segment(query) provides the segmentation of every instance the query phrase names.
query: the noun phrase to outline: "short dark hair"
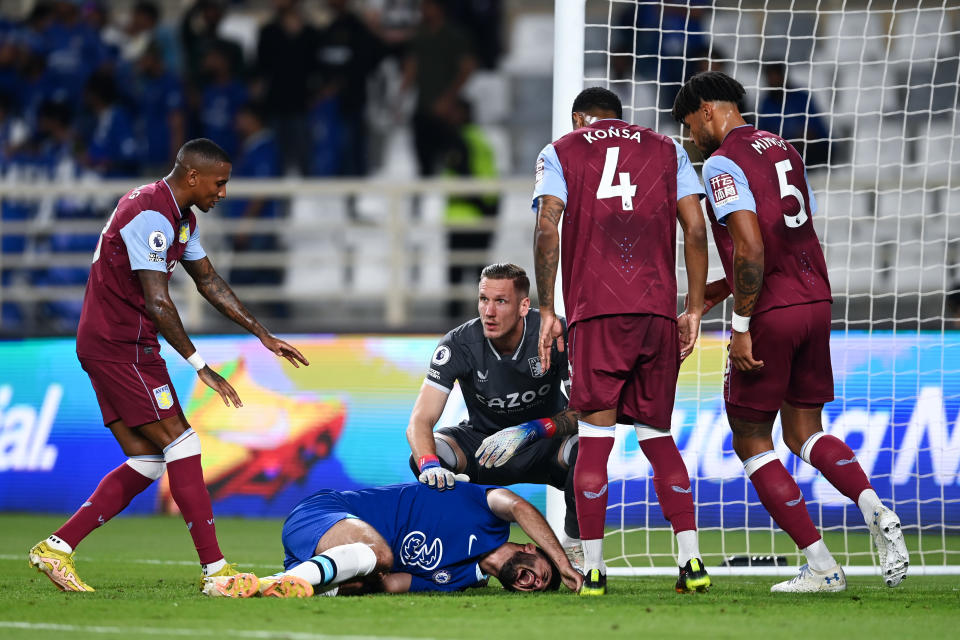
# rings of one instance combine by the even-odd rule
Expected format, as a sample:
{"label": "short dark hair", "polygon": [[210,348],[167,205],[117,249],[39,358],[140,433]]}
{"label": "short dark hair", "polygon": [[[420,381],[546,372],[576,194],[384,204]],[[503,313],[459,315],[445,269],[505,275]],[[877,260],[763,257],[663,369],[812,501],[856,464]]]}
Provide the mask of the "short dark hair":
{"label": "short dark hair", "polygon": [[600,87],[590,87],[580,92],[573,102],[572,112],[586,112],[592,110],[600,110],[614,113],[616,118],[622,118],[623,112],[622,104],[618,96],[610,90]]}
{"label": "short dark hair", "polygon": [[190,140],[183,144],[179,150],[175,161],[186,168],[193,161],[198,161],[202,163],[223,163],[232,164],[232,161],[228,153],[213,141],[206,138],[199,138]]}
{"label": "short dark hair", "polygon": [[486,266],[481,273],[481,278],[485,278],[493,280],[512,280],[516,291],[524,297],[529,296],[530,285],[530,281],[524,269],[515,264],[509,263],[497,263]]}
{"label": "short dark hair", "polygon": [[706,71],[694,75],[686,82],[677,95],[672,111],[672,115],[676,121],[682,123],[686,117],[699,109],[702,102],[710,102],[717,101],[734,103],[740,111],[744,112],[744,103],[745,89],[738,81],[722,72],[716,71]]}
{"label": "short dark hair", "polygon": [[562,576],[558,566],[547,554],[543,549],[538,546],[536,548],[537,553],[546,560],[551,567],[552,572],[550,581],[545,590],[548,591],[557,591],[562,581]]}

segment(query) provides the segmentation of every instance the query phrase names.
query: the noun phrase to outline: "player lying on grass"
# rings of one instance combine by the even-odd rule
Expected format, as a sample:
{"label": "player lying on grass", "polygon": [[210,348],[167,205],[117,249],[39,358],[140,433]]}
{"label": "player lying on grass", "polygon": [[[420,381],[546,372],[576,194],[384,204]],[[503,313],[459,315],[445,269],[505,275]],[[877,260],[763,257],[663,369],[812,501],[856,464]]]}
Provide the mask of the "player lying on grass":
{"label": "player lying on grass", "polygon": [[[351,491],[322,490],[301,501],[286,519],[281,533],[285,555],[284,572],[261,578],[249,573],[207,578],[203,592],[212,596],[247,597],[258,595],[269,597],[307,597],[317,593],[328,595],[380,592],[454,591],[485,586],[490,575],[496,577],[510,591],[541,591],[557,589],[562,581],[571,591],[578,591],[583,579],[566,558],[562,547],[538,509],[507,489],[461,482],[455,491],[439,492],[424,484],[414,483]],[[516,522],[536,545],[508,542],[511,522]]]}
{"label": "player lying on grass", "polygon": [[724,398],[735,450],[764,507],[804,553],[808,561],[794,579],[772,586],[774,592],[842,591],[846,586],[843,570],[830,553],[809,514],[800,489],[774,452],[771,428],[779,411],[784,440],[792,452],[819,470],[833,486],[859,506],[877,547],[885,583],[893,588],[907,575],[908,555],[897,515],[882,504],[850,447],[821,428],[822,405],[835,399],[830,351],[831,292],[825,259],[811,219],[817,207],[802,158],[790,144],[776,135],[747,125],[739,110],[746,92],[739,82],[720,72],[703,72],[691,78],[679,92],[673,110],[675,119],[688,127],[691,138],[707,159],[703,166],[708,215],[726,278],[708,284],[703,313],[733,294],[734,306],[728,363],[724,379]]}

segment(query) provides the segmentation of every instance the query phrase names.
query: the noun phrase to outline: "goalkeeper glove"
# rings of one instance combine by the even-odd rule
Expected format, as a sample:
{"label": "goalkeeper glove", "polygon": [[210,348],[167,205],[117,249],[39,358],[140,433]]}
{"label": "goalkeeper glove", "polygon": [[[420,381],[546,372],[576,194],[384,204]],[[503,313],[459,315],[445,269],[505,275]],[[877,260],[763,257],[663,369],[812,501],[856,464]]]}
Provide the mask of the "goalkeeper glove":
{"label": "goalkeeper glove", "polygon": [[549,438],[555,433],[556,427],[552,420],[545,418],[531,421],[517,426],[506,428],[484,439],[475,454],[480,465],[487,468],[500,467],[510,460],[518,449],[530,442],[539,438]]}
{"label": "goalkeeper glove", "polygon": [[441,466],[436,455],[428,455],[420,458],[418,465],[420,472],[418,481],[440,491],[447,489],[453,489],[457,480],[469,481],[468,477],[462,474],[456,475],[451,471]]}

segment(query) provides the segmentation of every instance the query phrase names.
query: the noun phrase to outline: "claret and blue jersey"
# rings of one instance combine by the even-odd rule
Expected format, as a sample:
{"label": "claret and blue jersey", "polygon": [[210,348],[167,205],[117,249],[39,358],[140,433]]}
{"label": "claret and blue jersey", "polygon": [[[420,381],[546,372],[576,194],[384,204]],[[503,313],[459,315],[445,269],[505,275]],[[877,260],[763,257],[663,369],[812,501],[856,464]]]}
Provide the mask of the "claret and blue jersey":
{"label": "claret and blue jersey", "polygon": [[686,153],[677,142],[650,129],[615,119],[601,119],[565,135],[543,149],[537,160],[534,209],[540,196],[557,196],[564,204],[561,239],[561,269],[566,316],[571,327],[581,320],[607,315],[648,314],[675,319],[677,295],[675,266],[676,252],[677,200],[704,192]]}

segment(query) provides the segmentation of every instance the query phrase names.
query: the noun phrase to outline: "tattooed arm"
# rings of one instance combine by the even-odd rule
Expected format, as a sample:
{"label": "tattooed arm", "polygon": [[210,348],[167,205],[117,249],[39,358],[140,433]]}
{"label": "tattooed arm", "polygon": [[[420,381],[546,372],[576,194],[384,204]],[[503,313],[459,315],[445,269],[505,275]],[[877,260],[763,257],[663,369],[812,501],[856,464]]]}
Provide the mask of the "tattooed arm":
{"label": "tattooed arm", "polygon": [[567,409],[556,415],[551,418],[557,428],[553,437],[565,437],[571,435],[576,435],[578,432],[578,422],[581,414],[575,410]]}
{"label": "tattooed arm", "polygon": [[286,342],[275,337],[253,316],[239,300],[230,287],[215,270],[207,257],[192,261],[182,260],[184,268],[194,281],[200,294],[222,314],[259,338],[265,347],[277,355],[286,359],[297,368],[300,362],[305,365],[310,364],[301,353]]}
{"label": "tattooed arm", "polygon": [[[764,248],[756,213],[740,209],[727,217],[727,227],[734,243],[733,264],[733,278],[734,312],[739,316],[750,317],[760,294],[763,282],[764,266]],[[730,350],[730,359],[734,366],[740,371],[753,371],[763,366],[763,362],[755,360],[752,355],[752,341],[749,331],[743,332],[732,331]]]}
{"label": "tattooed arm", "polygon": [[539,353],[543,370],[549,370],[552,344],[556,340],[559,351],[564,351],[563,328],[555,313],[554,302],[554,291],[559,263],[560,250],[559,223],[564,210],[564,202],[555,196],[545,195],[538,198],[537,220],[534,237],[534,252],[535,272],[541,317]]}
{"label": "tattooed arm", "polygon": [[[144,293],[145,310],[159,332],[176,351],[185,359],[196,353],[196,349],[185,330],[175,305],[169,295],[167,271],[141,270],[136,271]],[[201,380],[217,392],[228,407],[231,403],[236,407],[242,406],[239,396],[230,384],[207,365],[197,372]]]}

